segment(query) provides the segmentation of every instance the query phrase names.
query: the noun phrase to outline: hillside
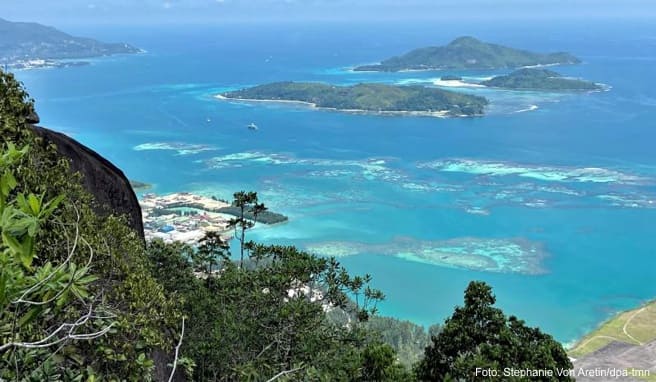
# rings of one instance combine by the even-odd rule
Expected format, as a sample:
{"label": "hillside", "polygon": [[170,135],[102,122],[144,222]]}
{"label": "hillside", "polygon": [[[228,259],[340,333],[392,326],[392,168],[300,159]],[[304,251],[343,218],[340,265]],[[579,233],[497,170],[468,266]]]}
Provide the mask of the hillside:
{"label": "hillside", "polygon": [[576,346],[568,352],[575,357],[582,357],[601,349],[614,342],[617,342],[640,346],[656,340],[656,301],[636,309],[620,313],[580,340]]}
{"label": "hillside", "polygon": [[484,109],[488,102],[485,98],[481,97],[438,89],[418,86],[397,86],[378,84],[360,84],[353,86],[335,86],[320,83],[278,82],[221,94],[225,98],[243,100],[276,101],[290,101],[310,103],[317,107],[334,109],[344,111],[358,111],[399,114],[405,113],[446,116],[473,116],[483,114]]}
{"label": "hillside", "polygon": [[125,43],[107,43],[88,38],[72,36],[53,27],[45,26],[37,23],[17,22],[8,21],[0,18],[0,63],[7,64],[13,64],[30,60],[67,59],[75,59],[95,57],[126,53],[138,53],[140,50]]}
{"label": "hillside", "polygon": [[562,64],[571,64],[580,63],[579,59],[568,53],[562,52],[544,54],[521,50],[495,44],[483,42],[473,37],[466,36],[457,38],[445,46],[418,48],[403,55],[390,58],[383,61],[379,64],[355,67],[355,71],[376,71],[393,72],[407,70],[471,69],[483,69],[514,68],[526,66]]}
{"label": "hillside", "polygon": [[[615,369],[627,375],[620,380],[641,381],[656,381],[656,366],[653,361],[656,357],[656,302],[652,302],[635,309],[619,313],[583,338],[567,353],[575,359],[574,365],[576,369],[592,370]],[[576,381],[593,381],[599,378],[579,376]]]}

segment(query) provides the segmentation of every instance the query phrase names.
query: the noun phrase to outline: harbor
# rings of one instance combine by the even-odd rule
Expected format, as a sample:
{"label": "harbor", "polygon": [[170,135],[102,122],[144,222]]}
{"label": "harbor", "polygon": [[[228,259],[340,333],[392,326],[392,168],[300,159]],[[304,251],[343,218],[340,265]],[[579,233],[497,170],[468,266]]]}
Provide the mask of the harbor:
{"label": "harbor", "polygon": [[141,206],[146,240],[161,239],[168,243],[177,241],[195,245],[208,231],[218,232],[228,240],[231,233],[228,225],[232,216],[218,211],[232,206],[228,203],[214,198],[183,192],[162,196],[150,193],[144,195],[139,202]]}

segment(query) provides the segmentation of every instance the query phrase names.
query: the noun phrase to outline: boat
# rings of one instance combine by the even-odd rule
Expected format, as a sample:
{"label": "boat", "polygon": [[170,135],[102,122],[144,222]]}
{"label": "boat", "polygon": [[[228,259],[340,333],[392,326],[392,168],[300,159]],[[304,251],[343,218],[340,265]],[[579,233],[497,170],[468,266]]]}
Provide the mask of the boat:
{"label": "boat", "polygon": [[250,130],[251,130],[255,131],[258,130],[257,124],[256,126],[253,122],[246,127]]}

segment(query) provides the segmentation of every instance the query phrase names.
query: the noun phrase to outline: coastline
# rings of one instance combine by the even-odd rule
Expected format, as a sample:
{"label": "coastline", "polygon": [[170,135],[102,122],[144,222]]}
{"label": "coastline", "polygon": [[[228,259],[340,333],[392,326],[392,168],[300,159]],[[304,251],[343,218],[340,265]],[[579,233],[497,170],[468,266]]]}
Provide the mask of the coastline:
{"label": "coastline", "polygon": [[438,79],[432,81],[432,84],[436,86],[446,87],[465,88],[487,88],[487,86],[478,83],[466,82],[462,80],[444,80]]}
{"label": "coastline", "polygon": [[347,68],[349,72],[376,73],[399,73],[422,72],[434,71],[455,70],[487,70],[510,69],[533,68],[547,67],[567,65],[575,65],[575,63],[569,62],[557,62],[559,63],[529,65],[525,66],[511,67],[473,67],[469,68],[463,67],[434,67],[418,69],[407,68],[395,70],[356,70],[360,67],[372,66],[377,65],[383,65],[380,63],[356,66]]}
{"label": "coastline", "polygon": [[313,103],[303,101],[287,100],[263,99],[230,98],[218,93],[214,98],[224,101],[249,102],[275,103],[286,104],[296,104],[319,110],[339,112],[354,114],[364,114],[390,116],[415,116],[439,118],[460,117],[469,117],[465,115],[449,115],[449,111],[444,110],[435,112],[421,111],[374,111],[362,109],[341,109],[325,107],[320,107]]}
{"label": "coastline", "polygon": [[611,86],[600,83],[594,83],[602,88],[596,89],[555,89],[533,88],[513,88],[494,86],[480,85],[484,88],[496,90],[509,91],[531,92],[554,93],[581,94],[586,94],[602,92],[606,92],[611,90]]}

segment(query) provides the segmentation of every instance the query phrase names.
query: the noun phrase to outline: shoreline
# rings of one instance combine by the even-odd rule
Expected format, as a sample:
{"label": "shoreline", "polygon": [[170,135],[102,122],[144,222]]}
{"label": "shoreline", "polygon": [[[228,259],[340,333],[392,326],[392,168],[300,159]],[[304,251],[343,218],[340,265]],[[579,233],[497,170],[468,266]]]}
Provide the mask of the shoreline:
{"label": "shoreline", "polygon": [[364,114],[390,116],[414,116],[440,118],[461,117],[470,117],[466,115],[449,115],[449,111],[446,110],[433,112],[423,111],[376,111],[361,109],[342,109],[318,106],[314,103],[304,101],[288,100],[262,99],[230,98],[218,93],[214,98],[224,101],[249,102],[274,103],[287,104],[296,104],[308,107],[313,109],[354,114]]}
{"label": "shoreline", "polygon": [[612,86],[601,83],[594,83],[602,88],[596,89],[556,89],[534,88],[513,88],[494,86],[481,85],[482,87],[487,89],[507,91],[530,92],[551,93],[574,94],[586,94],[611,91]]}
{"label": "shoreline", "polygon": [[557,62],[559,63],[539,64],[513,67],[488,67],[468,68],[446,67],[415,68],[407,68],[395,70],[356,70],[359,68],[368,66],[383,65],[380,63],[368,64],[356,66],[347,69],[352,72],[373,73],[393,73],[416,72],[438,71],[451,70],[475,70],[479,71],[486,70],[513,69],[547,67],[569,65],[576,65],[576,63],[568,62]]}

